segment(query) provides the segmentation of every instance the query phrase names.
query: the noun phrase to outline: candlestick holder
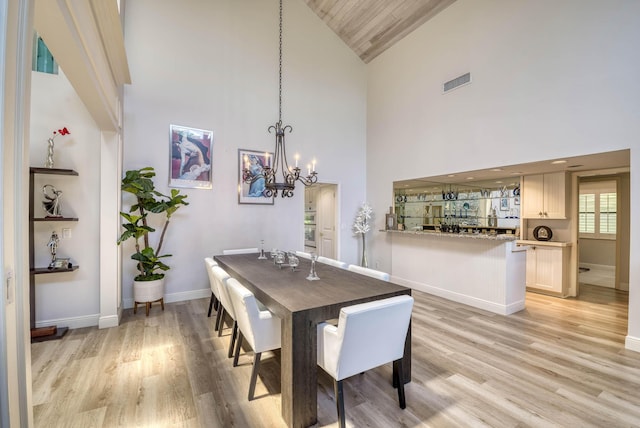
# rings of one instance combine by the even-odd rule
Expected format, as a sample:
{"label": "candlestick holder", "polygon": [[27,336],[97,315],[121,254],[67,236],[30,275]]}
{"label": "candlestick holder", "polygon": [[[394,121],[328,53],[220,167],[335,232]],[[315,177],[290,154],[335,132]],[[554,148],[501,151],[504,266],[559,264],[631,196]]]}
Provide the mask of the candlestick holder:
{"label": "candlestick holder", "polygon": [[258,259],[261,260],[266,260],[267,258],[267,257],[264,250],[264,240],[261,240],[261,244],[260,253]]}
{"label": "candlestick holder", "polygon": [[305,278],[310,281],[319,280],[320,280],[316,272],[316,268],[317,254],[313,253],[312,255],[311,253],[311,267],[309,275]]}

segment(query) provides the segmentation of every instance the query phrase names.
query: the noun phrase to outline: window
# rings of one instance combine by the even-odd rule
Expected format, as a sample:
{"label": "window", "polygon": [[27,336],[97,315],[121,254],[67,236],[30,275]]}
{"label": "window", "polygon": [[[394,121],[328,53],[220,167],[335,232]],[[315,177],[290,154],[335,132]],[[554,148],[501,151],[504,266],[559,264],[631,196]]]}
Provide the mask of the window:
{"label": "window", "polygon": [[34,39],[32,69],[34,71],[42,72],[52,74],[58,74],[58,66],[49,50],[42,39],[37,34]]}
{"label": "window", "polygon": [[580,184],[579,207],[579,232],[581,237],[589,237],[599,239],[615,239],[617,223],[617,204],[616,181],[602,181],[600,182],[586,182]]}

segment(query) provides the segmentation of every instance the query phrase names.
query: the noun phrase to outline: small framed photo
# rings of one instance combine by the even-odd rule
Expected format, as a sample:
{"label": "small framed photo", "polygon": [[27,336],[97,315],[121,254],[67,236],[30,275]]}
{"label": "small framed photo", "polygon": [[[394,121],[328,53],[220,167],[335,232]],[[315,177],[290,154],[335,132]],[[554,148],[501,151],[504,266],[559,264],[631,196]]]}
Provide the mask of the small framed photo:
{"label": "small framed photo", "polygon": [[175,125],[170,125],[170,146],[171,153],[169,187],[208,189],[212,189],[212,160],[213,132],[211,131]]}
{"label": "small framed photo", "polygon": [[238,149],[238,178],[239,182],[238,187],[238,204],[257,204],[274,205],[274,196],[268,197],[266,195],[265,179],[262,174],[265,166],[269,164],[270,160],[273,159],[273,153],[256,151],[244,149]]}
{"label": "small framed photo", "polygon": [[514,205],[520,205],[520,198],[521,197],[518,196],[514,197]]}
{"label": "small framed photo", "polygon": [[500,201],[500,210],[503,211],[508,211],[509,209],[509,199],[507,198],[501,198]]}
{"label": "small framed photo", "polygon": [[53,263],[53,268],[56,269],[67,269],[69,266],[70,262],[70,258],[56,258]]}

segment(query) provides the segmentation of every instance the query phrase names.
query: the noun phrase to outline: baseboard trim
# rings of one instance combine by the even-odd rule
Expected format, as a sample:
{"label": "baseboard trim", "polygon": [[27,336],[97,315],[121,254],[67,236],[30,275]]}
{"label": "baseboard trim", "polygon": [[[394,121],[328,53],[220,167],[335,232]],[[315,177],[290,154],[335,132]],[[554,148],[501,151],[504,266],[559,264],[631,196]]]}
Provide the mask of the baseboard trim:
{"label": "baseboard trim", "polygon": [[36,327],[42,327],[54,325],[58,327],[68,327],[69,329],[73,329],[96,326],[99,324],[99,314],[94,314],[85,316],[77,317],[63,318],[46,320],[40,321],[36,321]]}
{"label": "baseboard trim", "polygon": [[460,303],[501,315],[509,315],[519,311],[525,309],[525,300],[514,302],[508,305],[504,305],[449,291],[444,289],[431,286],[421,283],[396,277],[392,277],[393,282],[410,288]]}
{"label": "baseboard trim", "polygon": [[106,328],[117,327],[119,324],[119,316],[117,315],[109,315],[111,316],[100,317],[98,321],[98,328],[101,329]]}
{"label": "baseboard trim", "polygon": [[[195,290],[177,293],[165,294],[164,299],[164,303],[169,303],[192,300],[208,297],[212,294],[210,288],[204,288],[206,289]],[[133,308],[133,298],[123,299],[123,308],[128,309]]]}
{"label": "baseboard trim", "polygon": [[639,352],[640,352],[640,338],[630,336],[626,336],[625,343],[625,348],[632,351]]}

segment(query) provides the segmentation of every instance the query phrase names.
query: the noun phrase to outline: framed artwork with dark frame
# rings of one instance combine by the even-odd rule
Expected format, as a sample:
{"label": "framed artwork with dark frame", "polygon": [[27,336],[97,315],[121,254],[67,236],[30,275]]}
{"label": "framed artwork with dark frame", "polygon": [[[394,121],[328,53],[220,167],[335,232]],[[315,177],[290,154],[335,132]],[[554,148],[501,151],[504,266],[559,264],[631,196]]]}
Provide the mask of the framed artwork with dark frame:
{"label": "framed artwork with dark frame", "polygon": [[212,131],[175,125],[170,125],[170,145],[171,149],[169,186],[174,187],[187,188],[212,189],[212,161],[213,133]]}
{"label": "framed artwork with dark frame", "polygon": [[265,194],[265,180],[262,174],[264,166],[268,165],[273,157],[273,153],[267,152],[260,152],[252,150],[242,149],[238,149],[238,204],[257,204],[274,205],[274,196],[268,197]]}

